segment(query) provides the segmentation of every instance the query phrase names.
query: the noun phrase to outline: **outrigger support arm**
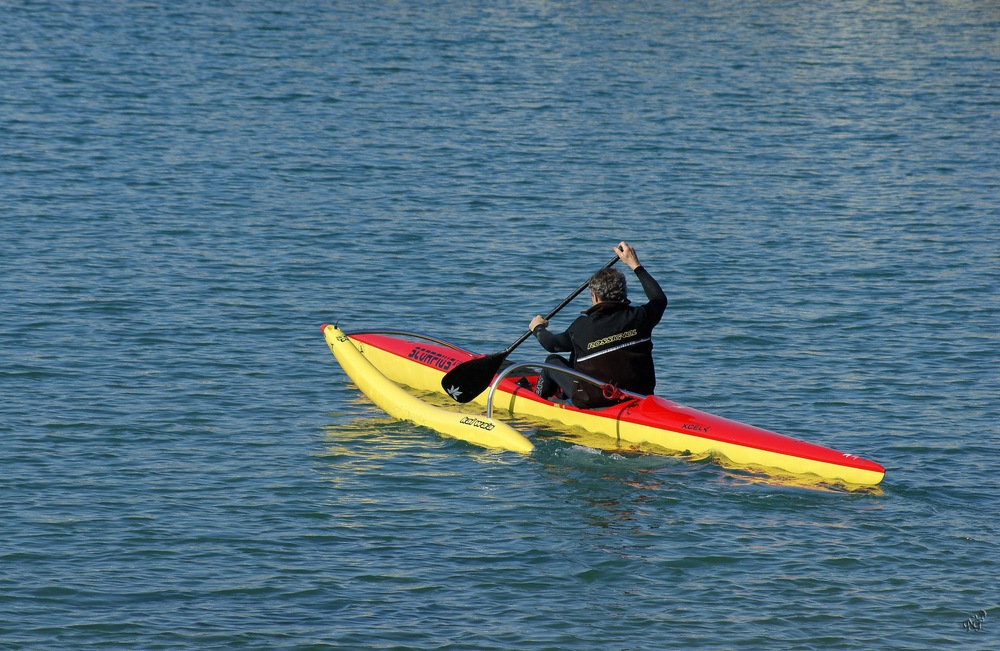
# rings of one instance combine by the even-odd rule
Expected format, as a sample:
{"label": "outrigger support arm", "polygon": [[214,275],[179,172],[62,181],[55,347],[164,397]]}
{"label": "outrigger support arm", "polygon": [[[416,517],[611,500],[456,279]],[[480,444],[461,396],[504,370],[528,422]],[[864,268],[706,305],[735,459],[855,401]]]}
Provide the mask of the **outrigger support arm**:
{"label": "outrigger support arm", "polygon": [[[486,416],[492,419],[492,405],[494,393],[501,381],[514,371],[527,368],[532,369],[546,369],[574,377],[599,387],[603,387],[609,384],[570,368],[544,363],[528,362],[511,365],[498,374],[490,386],[486,406]],[[615,390],[620,394],[630,398],[639,399],[646,397],[646,395],[615,388]]]}

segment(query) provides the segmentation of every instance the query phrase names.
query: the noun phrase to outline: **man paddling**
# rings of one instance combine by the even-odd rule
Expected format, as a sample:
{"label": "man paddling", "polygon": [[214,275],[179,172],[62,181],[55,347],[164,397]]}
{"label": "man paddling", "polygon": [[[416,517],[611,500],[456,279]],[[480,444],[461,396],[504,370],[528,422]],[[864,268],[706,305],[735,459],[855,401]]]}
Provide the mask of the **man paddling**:
{"label": "man paddling", "polygon": [[[624,390],[642,394],[652,394],[655,387],[655,373],[652,355],[651,332],[660,320],[667,306],[667,298],[659,285],[640,263],[634,249],[623,240],[614,248],[619,259],[631,269],[639,280],[648,300],[645,305],[633,307],[627,297],[627,286],[624,273],[607,266],[595,274],[588,283],[591,294],[592,306],[573,322],[565,332],[555,334],[548,331],[548,320],[537,314],[530,322],[529,328],[544,349],[551,353],[570,352],[570,358],[555,354],[546,357],[546,363],[571,368]],[[542,369],[535,392],[543,398],[549,398],[561,390],[571,399],[574,406],[585,408],[607,406],[617,401],[605,397],[601,388],[586,382],[575,381],[570,376]]]}

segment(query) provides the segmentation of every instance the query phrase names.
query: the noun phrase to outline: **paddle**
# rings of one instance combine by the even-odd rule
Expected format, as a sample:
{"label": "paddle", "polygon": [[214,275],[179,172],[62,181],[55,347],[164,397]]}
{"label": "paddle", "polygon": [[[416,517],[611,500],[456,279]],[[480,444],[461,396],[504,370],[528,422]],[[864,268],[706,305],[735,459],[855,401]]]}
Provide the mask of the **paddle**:
{"label": "paddle", "polygon": [[[442,387],[452,398],[461,403],[467,403],[487,389],[508,355],[532,334],[530,330],[504,350],[463,362],[452,369],[442,378]],[[544,319],[549,320],[588,287],[589,278],[547,315]],[[602,268],[609,268],[619,261],[617,255]]]}

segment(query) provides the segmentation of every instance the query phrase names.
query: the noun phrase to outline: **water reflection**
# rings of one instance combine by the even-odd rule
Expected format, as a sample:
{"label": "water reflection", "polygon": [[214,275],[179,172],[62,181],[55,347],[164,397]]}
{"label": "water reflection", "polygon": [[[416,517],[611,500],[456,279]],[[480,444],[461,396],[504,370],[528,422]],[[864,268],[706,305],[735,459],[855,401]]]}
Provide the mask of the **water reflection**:
{"label": "water reflection", "polygon": [[669,460],[676,464],[682,461],[713,466],[717,476],[713,481],[720,481],[732,485],[757,486],[788,489],[804,489],[829,492],[857,492],[878,495],[884,494],[879,486],[862,486],[833,481],[814,476],[791,474],[774,468],[754,467],[734,463],[722,454],[714,453],[695,454],[675,452],[647,444],[620,446],[616,439],[574,428],[565,432],[553,432],[542,430],[535,436],[553,438],[597,452],[603,452],[610,459],[629,460],[645,458],[650,466],[659,466]]}
{"label": "water reflection", "polygon": [[[616,439],[577,428],[555,431],[542,428],[527,420],[513,419],[510,424],[530,437],[538,448],[531,456],[547,470],[575,468],[590,471],[608,471],[602,478],[652,491],[665,485],[663,480],[650,481],[650,475],[668,471],[673,477],[684,478],[694,474],[691,481],[699,485],[788,490],[804,490],[835,493],[855,493],[879,496],[885,494],[880,486],[859,486],[836,482],[817,477],[787,473],[771,468],[757,468],[734,464],[721,454],[703,454],[677,453],[650,445],[630,444],[622,448]],[[380,415],[357,417],[342,424],[331,424],[323,427],[327,451],[321,458],[352,457],[355,463],[363,461],[374,464],[399,455],[408,456],[434,454],[444,448],[464,455],[484,464],[524,463],[523,456],[483,448],[440,436],[432,429]],[[360,396],[349,404],[363,411],[382,413]],[[473,414],[482,413],[475,405],[451,406]],[[633,478],[628,473],[639,473],[643,477]],[[330,415],[342,419],[345,413]],[[441,396],[432,397],[443,403]]]}

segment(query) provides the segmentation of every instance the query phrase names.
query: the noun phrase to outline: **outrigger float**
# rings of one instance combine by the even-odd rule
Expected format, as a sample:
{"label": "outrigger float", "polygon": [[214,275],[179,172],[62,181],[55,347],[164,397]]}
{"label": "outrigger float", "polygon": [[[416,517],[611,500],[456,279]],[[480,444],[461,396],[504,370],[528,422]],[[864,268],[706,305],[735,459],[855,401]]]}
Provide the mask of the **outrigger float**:
{"label": "outrigger float", "polygon": [[[489,448],[529,453],[535,448],[530,440],[508,424],[493,417],[498,408],[512,417],[556,423],[595,434],[605,449],[638,449],[665,453],[723,457],[733,464],[773,474],[814,475],[823,480],[863,486],[877,485],[884,477],[885,469],[873,461],[683,406],[660,397],[625,393],[621,403],[602,409],[580,409],[566,403],[539,398],[532,389],[542,364],[509,364],[498,372],[489,388],[473,400],[486,408],[485,414],[473,415],[436,406],[403,388],[446,396],[441,380],[451,368],[480,356],[438,339],[412,333],[387,331],[346,334],[336,325],[321,326],[330,349],[350,379],[372,401],[391,416],[434,429],[439,433]],[[601,385],[598,381],[576,373],[579,379]]]}

